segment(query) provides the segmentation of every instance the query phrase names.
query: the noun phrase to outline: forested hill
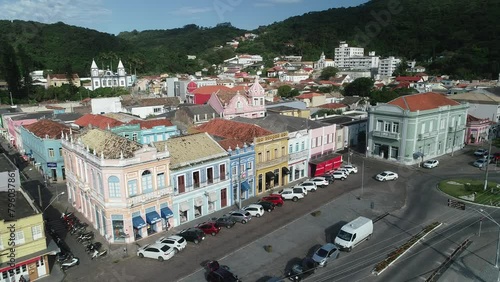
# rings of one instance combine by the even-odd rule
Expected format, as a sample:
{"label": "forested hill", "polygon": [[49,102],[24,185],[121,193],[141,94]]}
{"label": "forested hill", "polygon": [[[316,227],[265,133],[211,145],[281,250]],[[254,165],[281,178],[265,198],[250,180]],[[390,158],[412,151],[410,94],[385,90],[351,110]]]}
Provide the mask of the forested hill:
{"label": "forested hill", "polygon": [[[302,54],[305,60],[317,60],[322,51],[331,59],[340,41],[346,41],[352,46],[362,46],[367,51],[372,50],[382,56],[391,55],[414,59],[425,65],[431,74],[451,74],[461,78],[497,78],[500,67],[500,0],[373,0],[357,7],[333,9],[301,15],[254,30],[260,37],[254,41],[243,41],[235,52],[261,54],[267,61],[278,55]],[[136,71],[140,74],[166,72],[184,72],[191,73],[204,67],[219,63],[235,54],[229,47],[216,51],[212,47],[224,45],[229,40],[246,32],[226,22],[211,28],[188,25],[178,29],[123,32],[117,36],[61,23],[50,24],[22,21],[0,21],[0,64],[14,64],[7,59],[15,57],[20,70],[48,69],[62,73],[73,71],[83,76],[89,75],[90,62],[94,58],[100,67],[110,65],[115,69],[119,58],[123,61],[128,72]],[[5,78],[7,69],[0,67],[0,78]],[[198,60],[187,60],[187,55],[196,55]]]}

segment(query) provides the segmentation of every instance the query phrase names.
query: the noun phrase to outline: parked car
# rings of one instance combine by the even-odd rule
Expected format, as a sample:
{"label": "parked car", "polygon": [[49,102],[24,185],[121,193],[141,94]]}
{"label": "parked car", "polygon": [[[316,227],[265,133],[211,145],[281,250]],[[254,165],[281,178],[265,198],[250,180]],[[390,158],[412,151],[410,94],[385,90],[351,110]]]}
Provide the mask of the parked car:
{"label": "parked car", "polygon": [[316,267],[316,265],[314,261],[310,258],[304,258],[301,263],[294,264],[286,273],[286,276],[290,279],[288,280],[299,282],[315,273]]}
{"label": "parked car", "polygon": [[229,267],[224,265],[219,265],[218,261],[211,261],[207,263],[207,268],[209,272],[208,272],[206,276],[206,280],[209,282],[241,282],[241,281],[238,277],[238,276],[231,272],[230,268]]}
{"label": "parked car", "polygon": [[240,211],[234,211],[230,212],[227,216],[228,216],[232,219],[243,224],[245,224],[252,219],[250,212],[242,210],[238,210]]}
{"label": "parked car", "polygon": [[477,159],[473,164],[473,166],[480,168],[481,168],[485,167],[488,163],[488,160],[487,159],[479,158],[481,159]]}
{"label": "parked car", "polygon": [[358,173],[358,168],[355,166],[351,164],[347,164],[349,165],[345,165],[341,167],[349,171],[349,173],[354,173],[354,174]]}
{"label": "parked car", "polygon": [[334,183],[335,179],[332,174],[324,174],[320,177],[326,178],[324,179],[327,180],[329,183],[330,184]]}
{"label": "parked car", "polygon": [[205,234],[209,234],[213,236],[217,235],[221,229],[222,228],[218,226],[213,222],[205,222],[197,225],[196,228],[198,228],[202,230]]}
{"label": "parked car", "polygon": [[211,218],[211,222],[213,222],[219,227],[224,227],[228,229],[232,228],[236,223],[236,221],[230,217],[222,216],[223,217],[215,218]]}
{"label": "parked car", "polygon": [[251,204],[247,206],[242,208],[242,210],[249,212],[251,215],[252,216],[259,217],[263,216],[265,211],[262,205],[258,204]]}
{"label": "parked car", "polygon": [[157,240],[156,243],[160,243],[168,245],[170,247],[174,248],[174,252],[176,253],[183,250],[186,247],[187,243],[187,242],[183,237],[175,235],[171,235],[173,236],[166,237],[162,237]]}
{"label": "parked car", "polygon": [[439,161],[434,159],[430,160],[428,160],[423,163],[422,166],[422,167],[427,168],[434,168],[438,166],[439,165]]}
{"label": "parked car", "polygon": [[376,175],[375,179],[379,181],[397,180],[398,178],[398,174],[394,172],[389,171],[385,171],[381,173],[377,175]]}
{"label": "parked car", "polygon": [[317,188],[318,187],[325,187],[329,185],[330,184],[328,180],[324,177],[315,177],[310,179],[306,182],[314,182]]}
{"label": "parked car", "polygon": [[315,182],[311,181],[305,181],[301,183],[294,186],[294,188],[297,187],[301,187],[305,188],[306,192],[315,192],[317,190],[317,186]]}
{"label": "parked car", "polygon": [[295,202],[299,200],[299,199],[303,199],[305,196],[306,195],[302,192],[301,194],[300,190],[296,189],[288,188],[282,189],[279,193],[284,200],[291,200]]}
{"label": "parked car", "polygon": [[261,205],[264,209],[265,211],[270,212],[274,210],[276,206],[274,203],[266,201],[260,201],[254,204],[256,204]]}
{"label": "parked car", "polygon": [[307,197],[308,192],[307,188],[303,186],[301,186],[297,185],[292,187],[289,189],[293,189],[296,193],[303,193],[305,197],[306,195]]}
{"label": "parked car", "polygon": [[337,180],[338,179],[342,181],[343,181],[348,178],[347,177],[347,176],[344,171],[338,170],[332,173],[333,178]]}
{"label": "parked car", "polygon": [[488,154],[488,150],[481,148],[479,149],[477,149],[474,153],[475,156],[479,156],[477,157],[483,156]]}
{"label": "parked car", "polygon": [[277,206],[279,207],[283,206],[284,202],[284,201],[281,195],[279,194],[271,194],[269,195],[262,198],[261,197],[261,201],[265,201],[273,203]]}
{"label": "parked car", "polygon": [[147,257],[148,258],[159,259],[157,260],[161,261],[167,260],[173,257],[175,253],[175,248],[173,248],[165,244],[159,243],[152,243],[154,244],[149,244],[139,248],[137,251],[137,255],[141,258]]}
{"label": "parked car", "polygon": [[350,171],[347,169],[342,167],[337,170],[342,171],[347,175],[345,176],[348,176],[350,175]]}
{"label": "parked car", "polygon": [[316,251],[312,257],[312,259],[319,265],[317,266],[323,267],[327,265],[328,261],[333,260],[338,258],[340,254],[340,252],[336,246],[332,243],[327,243],[321,247]]}
{"label": "parked car", "polygon": [[194,243],[197,244],[204,240],[205,238],[205,234],[201,229],[194,227],[195,228],[191,228],[185,229],[180,231],[177,235],[182,237],[186,240]]}

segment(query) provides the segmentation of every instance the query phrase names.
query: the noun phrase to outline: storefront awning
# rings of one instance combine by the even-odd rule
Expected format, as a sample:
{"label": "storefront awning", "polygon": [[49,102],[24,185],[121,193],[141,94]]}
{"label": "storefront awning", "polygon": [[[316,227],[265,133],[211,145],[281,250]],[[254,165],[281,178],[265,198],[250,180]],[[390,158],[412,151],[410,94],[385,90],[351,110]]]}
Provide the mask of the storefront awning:
{"label": "storefront awning", "polygon": [[213,191],[211,192],[210,192],[208,196],[208,200],[211,202],[214,202],[218,200],[217,193],[218,192]]}
{"label": "storefront awning", "polygon": [[161,221],[161,218],[159,214],[155,211],[151,211],[146,214],[146,219],[147,223],[151,224],[155,224],[156,222]]}
{"label": "storefront awning", "polygon": [[196,207],[200,207],[203,206],[203,198],[201,197],[199,197],[194,200],[194,204]]}
{"label": "storefront awning", "polygon": [[246,180],[242,182],[241,183],[241,191],[245,192],[246,191],[250,190],[250,186],[247,180]]}
{"label": "storefront awning", "polygon": [[142,217],[143,216],[137,216],[133,218],[133,227],[136,229],[140,229],[146,226],[146,223]]}
{"label": "storefront awning", "polygon": [[179,210],[180,212],[184,212],[189,210],[190,206],[188,202],[184,202],[179,205]]}
{"label": "storefront awning", "polygon": [[161,216],[161,217],[166,219],[172,217],[173,217],[173,213],[171,209],[167,207],[165,207],[160,210]]}
{"label": "storefront awning", "polygon": [[275,176],[273,172],[268,172],[264,175],[266,175],[266,181],[268,181],[273,180]]}
{"label": "storefront awning", "polygon": [[290,173],[289,169],[286,167],[282,167],[282,174],[285,175],[289,175]]}

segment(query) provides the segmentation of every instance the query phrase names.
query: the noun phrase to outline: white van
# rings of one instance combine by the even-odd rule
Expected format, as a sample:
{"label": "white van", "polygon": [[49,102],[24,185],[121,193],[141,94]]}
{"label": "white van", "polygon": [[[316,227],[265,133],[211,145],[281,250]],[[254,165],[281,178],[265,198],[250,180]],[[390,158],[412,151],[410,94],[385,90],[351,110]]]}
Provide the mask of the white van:
{"label": "white van", "polygon": [[365,217],[359,217],[354,220],[346,224],[342,227],[334,241],[334,244],[338,246],[340,250],[345,250],[349,252],[357,245],[365,240],[368,240],[371,236],[373,232],[373,224],[372,220]]}

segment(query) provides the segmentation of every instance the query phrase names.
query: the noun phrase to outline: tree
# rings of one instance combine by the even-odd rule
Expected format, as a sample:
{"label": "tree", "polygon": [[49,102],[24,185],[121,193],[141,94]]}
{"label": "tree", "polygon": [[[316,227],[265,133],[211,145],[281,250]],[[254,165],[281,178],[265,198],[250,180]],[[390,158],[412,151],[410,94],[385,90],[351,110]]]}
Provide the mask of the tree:
{"label": "tree", "polygon": [[278,88],[278,93],[277,91],[278,96],[285,98],[290,97],[290,94],[292,90],[291,86],[287,85],[283,85]]}
{"label": "tree", "polygon": [[404,58],[398,65],[394,71],[393,74],[393,76],[407,76],[408,74],[407,70],[408,64],[406,60]]}
{"label": "tree", "polygon": [[2,72],[8,85],[8,91],[12,94],[13,98],[20,99],[24,98],[22,93],[21,78],[21,73],[17,61],[17,57],[14,48],[6,41],[0,39],[0,58],[1,60],[0,67],[2,67]]}
{"label": "tree", "polygon": [[347,85],[344,89],[344,95],[347,96],[352,96],[369,97],[371,92],[374,85],[374,81],[370,78],[362,77],[356,79],[352,82]]}
{"label": "tree", "polygon": [[328,80],[332,78],[333,77],[335,77],[338,72],[338,69],[334,67],[325,67],[322,71],[319,77],[320,80]]}

